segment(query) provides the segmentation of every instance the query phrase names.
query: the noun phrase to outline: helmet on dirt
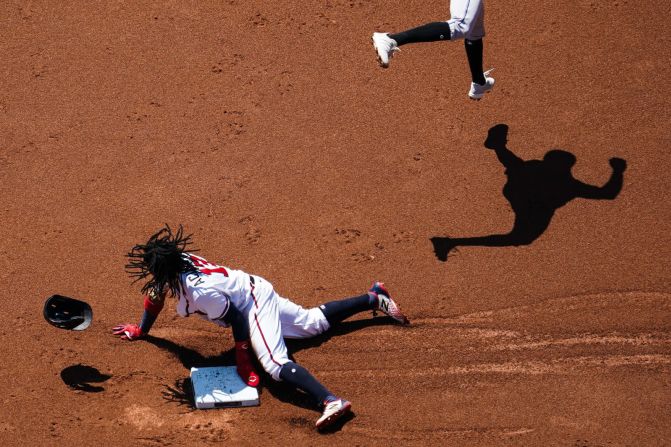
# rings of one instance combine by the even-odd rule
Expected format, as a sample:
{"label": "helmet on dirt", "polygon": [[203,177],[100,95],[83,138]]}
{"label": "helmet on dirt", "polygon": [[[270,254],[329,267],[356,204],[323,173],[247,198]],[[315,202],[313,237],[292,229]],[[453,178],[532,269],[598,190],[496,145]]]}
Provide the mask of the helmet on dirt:
{"label": "helmet on dirt", "polygon": [[80,331],[89,327],[92,321],[92,308],[86,303],[76,299],[60,295],[53,295],[45,301],[43,313],[46,321],[56,327],[63,329]]}

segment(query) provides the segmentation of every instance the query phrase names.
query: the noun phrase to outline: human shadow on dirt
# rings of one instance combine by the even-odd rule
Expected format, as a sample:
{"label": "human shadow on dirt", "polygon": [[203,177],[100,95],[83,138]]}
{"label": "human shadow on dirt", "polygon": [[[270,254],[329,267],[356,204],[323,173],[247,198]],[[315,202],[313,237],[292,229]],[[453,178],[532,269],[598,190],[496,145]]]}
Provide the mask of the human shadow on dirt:
{"label": "human shadow on dirt", "polygon": [[[189,372],[192,367],[225,366],[235,365],[235,352],[233,348],[214,356],[204,356],[195,350],[166,339],[148,335],[145,340],[154,345],[173,354]],[[308,339],[285,339],[290,358],[294,360],[294,354],[302,350],[319,346],[336,336],[344,335],[367,327],[393,324],[393,319],[385,316],[368,319],[341,322],[331,328],[327,332]],[[318,407],[307,394],[301,392],[283,382],[277,382],[270,377],[256,361],[255,368],[260,375],[262,385],[259,389],[260,396],[265,389],[274,397],[279,400],[303,408],[317,411]],[[195,406],[191,381],[187,378],[177,380],[173,386],[166,386],[162,394],[165,399],[183,405]],[[356,414],[352,412],[322,432],[331,433],[340,430],[343,425],[354,418]],[[308,423],[301,418],[295,418],[289,421],[293,425],[300,426]]]}
{"label": "human shadow on dirt", "polygon": [[91,385],[91,383],[103,383],[113,376],[105,374],[102,374],[97,368],[87,365],[77,364],[66,367],[62,370],[60,374],[63,381],[69,387],[74,390],[92,393],[96,393],[104,391],[104,387],[101,386]]}
{"label": "human shadow on dirt", "polygon": [[506,169],[507,181],[503,189],[503,195],[509,202],[516,216],[510,233],[468,237],[432,237],[431,240],[436,257],[441,261],[446,261],[451,250],[459,246],[480,246],[497,247],[529,245],[541,236],[548,227],[556,210],[576,198],[600,200],[612,200],[617,197],[623,186],[623,174],[626,168],[626,161],[619,158],[611,158],[609,162],[612,169],[610,179],[601,187],[586,184],[574,178],[571,172],[577,158],[570,152],[559,149],[552,149],[545,154],[542,160],[523,160],[507,148],[508,125],[498,124],[490,128],[483,146],[494,151],[499,161]]}
{"label": "human shadow on dirt", "polygon": [[[195,350],[163,338],[147,335],[145,340],[161,349],[167,351],[176,357],[189,372],[192,367],[199,367],[230,366],[235,364],[235,353],[233,349],[223,352],[215,356],[204,356]],[[166,400],[195,408],[195,406],[192,383],[190,378],[183,378],[176,381],[173,386],[164,385],[165,388],[162,394]]]}

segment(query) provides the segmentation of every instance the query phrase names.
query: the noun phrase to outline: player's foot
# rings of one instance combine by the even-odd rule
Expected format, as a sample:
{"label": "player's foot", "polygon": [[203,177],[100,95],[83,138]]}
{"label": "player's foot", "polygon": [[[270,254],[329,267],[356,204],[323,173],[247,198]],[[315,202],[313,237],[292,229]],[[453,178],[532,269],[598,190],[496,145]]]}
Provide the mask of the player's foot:
{"label": "player's foot", "polygon": [[400,51],[396,41],[390,38],[387,33],[379,33],[375,32],[372,36],[373,45],[376,52],[378,61],[381,67],[386,68],[389,66],[390,60],[393,57],[394,53]]}
{"label": "player's foot", "polygon": [[380,311],[384,313],[403,325],[409,324],[410,322],[406,316],[401,311],[399,307],[392,298],[382,282],[375,282],[369,291],[370,294],[374,296],[377,300],[376,306],[374,308],[373,312]]}
{"label": "player's foot", "polygon": [[480,100],[485,94],[490,92],[493,88],[495,83],[495,79],[489,75],[493,70],[493,68],[483,73],[485,79],[485,83],[486,84],[482,85],[472,82],[468,95],[471,99],[476,100]]}
{"label": "player's foot", "polygon": [[326,403],[321,417],[316,422],[316,429],[321,430],[329,426],[351,411],[351,402],[339,398],[337,399]]}

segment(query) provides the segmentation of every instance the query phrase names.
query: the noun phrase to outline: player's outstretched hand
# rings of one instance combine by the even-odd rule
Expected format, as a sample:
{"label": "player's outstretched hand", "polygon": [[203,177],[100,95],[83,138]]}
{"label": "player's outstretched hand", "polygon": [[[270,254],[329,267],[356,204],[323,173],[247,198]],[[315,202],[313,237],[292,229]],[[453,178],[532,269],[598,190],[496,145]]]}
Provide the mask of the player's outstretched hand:
{"label": "player's outstretched hand", "polygon": [[120,324],[111,329],[114,335],[120,335],[122,339],[132,341],[141,338],[145,335],[137,324]]}
{"label": "player's outstretched hand", "polygon": [[627,165],[625,160],[620,158],[610,158],[609,162],[614,171],[619,172],[624,172],[627,166]]}
{"label": "player's outstretched hand", "polygon": [[251,360],[249,342],[247,341],[235,342],[236,365],[238,373],[242,379],[248,386],[255,387],[259,386],[260,379],[258,375],[255,371]]}

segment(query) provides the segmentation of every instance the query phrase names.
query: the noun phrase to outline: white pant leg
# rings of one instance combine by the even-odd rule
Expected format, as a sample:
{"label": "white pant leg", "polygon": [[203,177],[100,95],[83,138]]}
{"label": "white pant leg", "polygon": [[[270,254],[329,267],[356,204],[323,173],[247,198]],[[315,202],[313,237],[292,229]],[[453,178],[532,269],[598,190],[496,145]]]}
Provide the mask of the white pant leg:
{"label": "white pant leg", "polygon": [[451,30],[451,40],[463,39],[476,40],[480,39],[485,36],[484,21],[484,0],[451,0],[450,7],[451,19],[447,22]]}
{"label": "white pant leg", "polygon": [[279,374],[282,366],[290,361],[285,343],[283,339],[280,317],[279,295],[274,290],[271,284],[261,278],[256,277],[255,284],[252,290],[252,302],[246,309],[250,332],[250,340],[255,353],[265,371],[269,373],[275,380],[280,380]]}
{"label": "white pant leg", "polygon": [[282,335],[286,338],[293,338],[297,339],[304,338],[309,338],[321,334],[331,327],[323,313],[318,307],[306,309],[298,305],[283,297],[278,297]]}

